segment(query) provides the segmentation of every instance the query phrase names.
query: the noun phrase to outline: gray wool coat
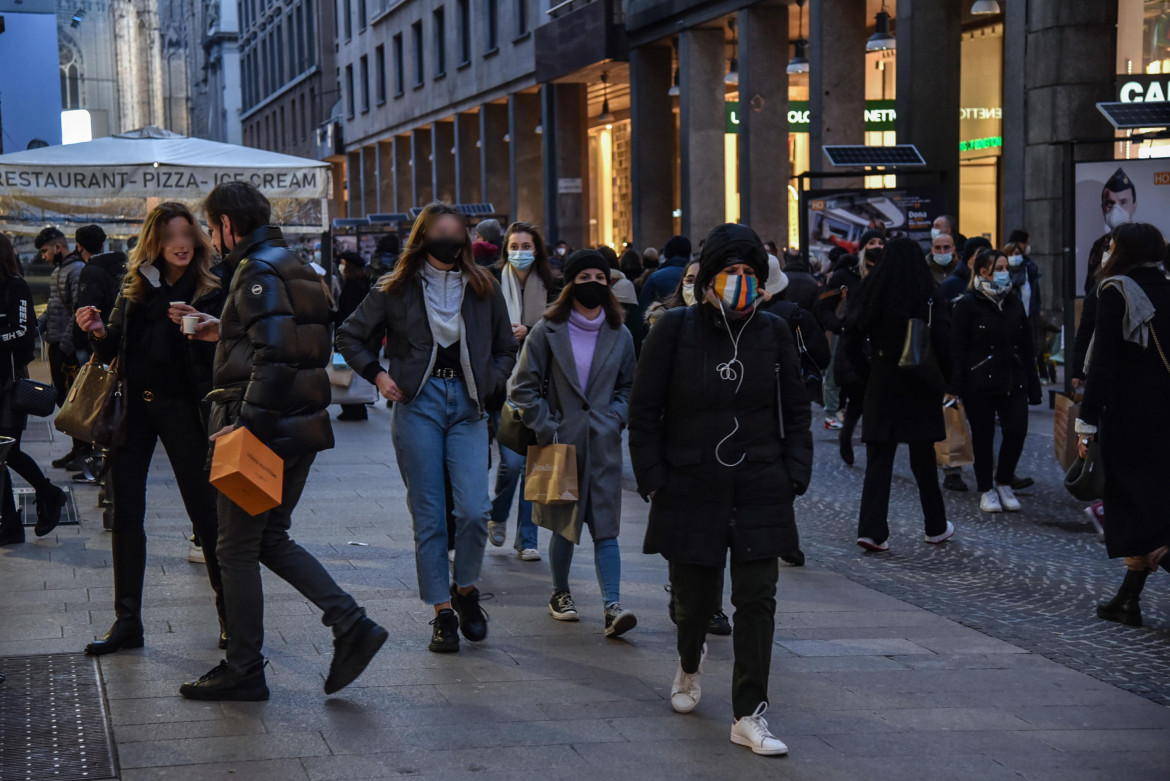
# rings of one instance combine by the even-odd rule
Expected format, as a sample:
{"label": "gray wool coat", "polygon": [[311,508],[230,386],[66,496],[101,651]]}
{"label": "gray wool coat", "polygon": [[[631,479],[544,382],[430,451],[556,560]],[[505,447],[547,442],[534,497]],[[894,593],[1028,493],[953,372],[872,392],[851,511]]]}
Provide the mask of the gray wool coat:
{"label": "gray wool coat", "polygon": [[[635,372],[635,356],[632,336],[623,324],[615,327],[606,324],[600,330],[585,392],[580,386],[569,334],[569,324],[542,319],[527,335],[509,397],[520,412],[524,424],[535,432],[539,445],[551,444],[555,435],[558,443],[576,446],[580,501],[571,504],[549,505],[534,504],[534,523],[579,544],[583,523],[589,521],[594,540],[612,539],[619,535],[622,468],[622,430],[626,425],[628,398]],[[541,395],[548,377],[547,396]],[[582,509],[589,508],[588,519]]]}

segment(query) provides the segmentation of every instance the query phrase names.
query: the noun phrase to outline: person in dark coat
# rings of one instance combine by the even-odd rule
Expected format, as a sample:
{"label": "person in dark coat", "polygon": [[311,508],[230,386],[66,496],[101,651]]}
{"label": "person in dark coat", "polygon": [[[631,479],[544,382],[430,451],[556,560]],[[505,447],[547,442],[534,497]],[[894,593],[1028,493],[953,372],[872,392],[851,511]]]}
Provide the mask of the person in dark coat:
{"label": "person in dark coat", "polygon": [[722,572],[730,549],[732,601],[735,608],[732,741],[763,754],[783,754],[787,747],[770,733],[762,716],[767,707],[779,556],[799,546],[793,503],[809,486],[812,464],[811,409],[801,381],[799,359],[788,326],[778,317],[759,310],[758,285],[768,279],[768,258],[758,237],[748,226],[727,224],[716,227],[705,241],[695,285],[701,304],[666,311],[648,333],[630,399],[630,454],[639,492],[652,502],[643,552],[668,559],[675,602],[680,661],[672,688],[671,706],[680,713],[695,709],[700,697],[699,679],[708,624],[719,602]]}
{"label": "person in dark coat", "polygon": [[[337,298],[336,309],[333,313],[334,327],[339,327],[362,302],[371,288],[371,281],[367,273],[366,262],[359,253],[351,251],[342,252],[339,258],[340,276],[342,280],[340,293]],[[342,405],[338,420],[343,421],[364,421],[368,419],[368,412],[364,403]]]}
{"label": "person in dark coat", "polygon": [[[898,239],[888,244],[882,260],[868,276],[850,313],[847,327],[860,339],[869,339],[872,362],[866,389],[862,438],[866,445],[867,460],[858,528],[858,545],[869,551],[888,551],[888,509],[894,462],[898,443],[909,444],[911,468],[916,479],[925,518],[925,536],[927,543],[940,544],[954,535],[954,526],[948,521],[938,483],[934,443],[946,438],[942,409],[943,387],[949,368],[949,321],[946,304],[936,299],[937,290],[918,245],[910,239]],[[925,320],[930,330],[930,342],[939,365],[905,369],[899,366],[911,318]]]}
{"label": "person in dark coat", "polygon": [[[1028,404],[1041,404],[1041,389],[1032,350],[1032,332],[1022,301],[1013,294],[1008,259],[1004,252],[988,249],[979,253],[974,262],[971,288],[955,305],[952,315],[952,374],[946,403],[960,398],[970,424],[981,510],[990,513],[1019,511],[1021,506],[1012,489],[1015,469],[1023,450],[1028,430]],[[1003,434],[998,461],[992,458],[997,416]]]}
{"label": "person in dark coat", "polygon": [[798,305],[802,310],[811,314],[818,302],[821,291],[821,286],[817,279],[811,272],[807,258],[803,253],[796,253],[790,257],[784,265],[783,270],[788,280],[788,284],[782,293],[781,297]]}
{"label": "person in dark coat", "polygon": [[[213,269],[213,253],[206,234],[186,205],[170,202],[155,207],[144,221],[141,238],[107,324],[96,306],[79,309],[75,319],[80,330],[89,335],[98,361],[107,365],[116,360],[126,381],[126,420],[123,441],[111,448],[110,486],[114,501],[112,549],[115,621],[106,636],[85,646],[87,655],[103,655],[144,645],[141,614],[147,551],[145,527],[148,472],[157,444],[161,441],[174,472],[188,517],[202,544],[207,574],[215,595],[220,621],[219,644],[226,648],[225,602],[216,544],[218,530],[217,497],[205,473],[207,422],[201,400],[210,389],[214,348],[209,344],[187,340],[180,329],[182,315],[197,311],[216,317],[222,308],[224,293],[219,273]],[[174,304],[183,301],[182,311]]]}
{"label": "person in dark coat", "polygon": [[646,280],[639,294],[639,306],[643,319],[650,306],[656,301],[663,301],[675,291],[686,267],[691,259],[691,242],[686,236],[673,236],[664,246],[661,257],[665,259],[659,266]]}
{"label": "person in dark coat", "polygon": [[617,638],[637,625],[635,614],[620,605],[620,548],[621,491],[614,490],[622,478],[621,433],[625,425],[629,392],[634,378],[635,356],[632,336],[622,323],[623,311],[610,285],[610,263],[598,251],[585,249],[574,252],[563,265],[565,288],[527,337],[509,397],[542,447],[555,441],[576,446],[579,494],[576,502],[534,505],[534,522],[551,531],[549,557],[554,587],[548,611],[556,620],[575,621],[580,618],[569,588],[569,575],[574,549],[581,541],[582,529],[587,526],[593,542],[594,562],[603,598],[605,636]]}
{"label": "person in dark coat", "polygon": [[39,538],[51,533],[59,523],[66,498],[64,491],[50,482],[33,459],[21,450],[21,440],[28,416],[11,408],[11,394],[18,379],[29,377],[27,367],[34,359],[36,330],[34,305],[30,288],[20,273],[20,267],[13,247],[6,234],[0,233],[0,380],[4,395],[0,402],[0,435],[14,440],[7,450],[6,468],[0,469],[0,491],[4,491],[0,516],[0,546],[25,542],[25,535],[21,513],[16,504],[10,471],[19,473],[35,490],[37,517],[35,532]]}
{"label": "person in dark coat", "polygon": [[1100,460],[1104,475],[1105,545],[1110,558],[1124,557],[1127,572],[1116,596],[1096,608],[1098,617],[1131,626],[1142,626],[1139,598],[1149,575],[1160,566],[1170,572],[1170,482],[1166,478],[1166,466],[1170,461],[1170,419],[1164,407],[1170,396],[1170,279],[1160,263],[1166,251],[1162,235],[1154,225],[1130,222],[1113,229],[1111,248],[1099,271],[1097,327],[1088,354],[1085,396],[1076,425],[1082,458],[1093,440],[1100,440]]}

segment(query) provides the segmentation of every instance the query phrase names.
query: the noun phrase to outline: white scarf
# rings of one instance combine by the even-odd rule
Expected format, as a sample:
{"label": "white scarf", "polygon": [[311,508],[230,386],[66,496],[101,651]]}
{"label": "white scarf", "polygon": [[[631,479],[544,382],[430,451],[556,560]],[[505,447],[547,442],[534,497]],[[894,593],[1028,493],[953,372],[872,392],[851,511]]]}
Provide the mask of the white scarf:
{"label": "white scarf", "polygon": [[421,279],[424,290],[424,299],[428,313],[428,317],[434,340],[441,347],[447,347],[461,340],[462,323],[461,308],[465,285],[464,277],[457,268],[450,271],[442,271],[423,261]]}
{"label": "white scarf", "polygon": [[547,304],[547,292],[543,281],[535,271],[530,272],[525,284],[522,288],[518,275],[513,267],[509,264],[503,268],[501,275],[501,286],[511,322],[531,327],[539,321]]}

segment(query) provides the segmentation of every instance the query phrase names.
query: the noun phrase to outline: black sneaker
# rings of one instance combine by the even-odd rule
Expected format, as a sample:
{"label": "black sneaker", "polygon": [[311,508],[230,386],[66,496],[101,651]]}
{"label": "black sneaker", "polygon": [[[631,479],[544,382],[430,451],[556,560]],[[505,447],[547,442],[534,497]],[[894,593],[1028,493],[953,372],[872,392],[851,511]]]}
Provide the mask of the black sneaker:
{"label": "black sneaker", "polygon": [[562,621],[572,621],[574,622],[579,620],[579,614],[574,602],[569,591],[556,591],[551,597],[549,603],[549,611],[553,618]]}
{"label": "black sneaker", "polygon": [[331,662],[330,671],[324,686],[325,694],[332,694],[352,683],[364,670],[388,638],[388,632],[367,617],[362,617],[351,629],[334,640],[334,654]]}
{"label": "black sneaker", "polygon": [[606,637],[614,638],[618,637],[634,628],[637,624],[637,619],[633,612],[623,609],[619,603],[613,603],[605,608],[605,628],[604,632]]}
{"label": "black sneaker", "polygon": [[195,681],[184,683],[180,688],[180,694],[186,699],[210,701],[262,701],[269,699],[269,691],[267,687],[263,668],[266,662],[255,673],[242,677],[231,673],[225,661],[221,661],[217,666]]}
{"label": "black sneaker", "polygon": [[81,467],[81,462],[76,449],[72,449],[65,455],[55,460],[51,461],[51,466],[58,469],[65,469],[69,471],[78,471]]}
{"label": "black sneaker", "polygon": [[35,528],[35,536],[42,537],[52,532],[58,525],[61,519],[62,511],[66,502],[66,494],[62,489],[56,486],[51,486],[36,497],[37,522]]}
{"label": "black sneaker", "polygon": [[1016,491],[1023,490],[1032,487],[1034,484],[1034,479],[1030,477],[1026,477],[1020,478],[1013,475],[1010,484],[1011,490]]}
{"label": "black sneaker", "polygon": [[474,586],[468,595],[461,595],[453,584],[450,590],[452,607],[458,615],[460,631],[467,640],[476,642],[484,640],[487,636],[487,616],[480,604],[480,592]]}
{"label": "black sneaker", "polygon": [[949,474],[944,477],[942,487],[947,490],[959,492],[966,492],[969,490],[967,485],[959,474]]}
{"label": "black sneaker", "polygon": [[730,621],[722,609],[718,609],[710,619],[708,627],[708,634],[723,636],[727,636],[732,634],[732,627]]}
{"label": "black sneaker", "polygon": [[458,618],[454,610],[448,608],[440,610],[438,614],[430,623],[433,627],[432,638],[429,645],[429,650],[438,653],[450,653],[459,651]]}

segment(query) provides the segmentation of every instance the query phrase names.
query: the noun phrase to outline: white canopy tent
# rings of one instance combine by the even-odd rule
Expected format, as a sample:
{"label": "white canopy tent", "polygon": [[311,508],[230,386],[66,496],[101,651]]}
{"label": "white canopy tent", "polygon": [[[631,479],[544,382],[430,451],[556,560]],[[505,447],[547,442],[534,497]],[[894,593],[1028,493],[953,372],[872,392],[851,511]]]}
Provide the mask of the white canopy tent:
{"label": "white canopy tent", "polygon": [[149,210],[162,201],[180,201],[195,209],[216,184],[231,180],[251,181],[273,202],[273,222],[292,232],[320,232],[328,228],[328,199],[331,188],[329,163],[240,146],[183,136],[152,126],[138,130],[82,143],[46,147],[0,155],[0,228],[13,233],[34,234],[47,225],[99,223],[112,235],[135,234]]}

